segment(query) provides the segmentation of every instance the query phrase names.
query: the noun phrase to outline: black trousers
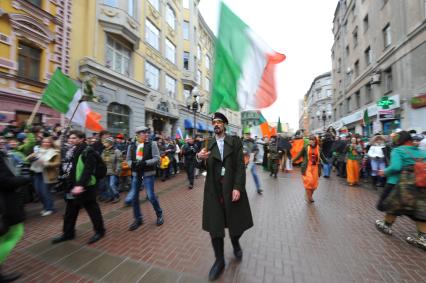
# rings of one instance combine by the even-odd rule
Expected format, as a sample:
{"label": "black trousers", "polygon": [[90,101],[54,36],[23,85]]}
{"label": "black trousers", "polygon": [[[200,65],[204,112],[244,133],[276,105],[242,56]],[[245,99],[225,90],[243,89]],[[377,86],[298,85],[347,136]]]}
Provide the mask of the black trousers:
{"label": "black trousers", "polygon": [[[217,237],[213,238],[211,234],[211,240],[215,255],[215,258],[218,259],[223,259],[224,257],[224,238],[222,237]],[[234,251],[242,250],[241,249],[241,247],[239,243],[239,240],[241,236],[240,234],[239,236],[231,237],[231,241]]]}
{"label": "black trousers", "polygon": [[75,227],[79,212],[82,207],[84,207],[88,214],[90,218],[93,225],[93,228],[96,233],[104,233],[105,231],[104,224],[100,208],[98,204],[95,199],[90,199],[83,201],[73,199],[75,200],[67,200],[65,213],[64,218],[63,232],[65,236],[71,237],[75,236]]}
{"label": "black trousers", "polygon": [[194,183],[194,178],[195,166],[195,162],[188,162],[185,164],[185,168],[187,175],[188,180],[190,185],[192,186]]}

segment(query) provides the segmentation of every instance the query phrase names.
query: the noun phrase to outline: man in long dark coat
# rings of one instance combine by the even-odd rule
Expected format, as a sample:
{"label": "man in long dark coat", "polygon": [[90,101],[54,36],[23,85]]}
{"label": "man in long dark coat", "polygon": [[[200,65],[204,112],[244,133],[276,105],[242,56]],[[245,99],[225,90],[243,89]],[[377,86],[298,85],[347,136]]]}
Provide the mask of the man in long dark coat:
{"label": "man in long dark coat", "polygon": [[209,273],[209,279],[214,280],[218,278],[224,269],[225,265],[224,256],[224,244],[225,228],[228,228],[232,243],[235,257],[240,260],[242,259],[242,251],[239,240],[245,230],[250,229],[253,225],[252,216],[245,187],[246,181],[245,167],[243,159],[243,149],[241,141],[238,137],[227,135],[225,133],[225,124],[229,124],[227,119],[222,113],[215,113],[212,122],[214,128],[215,136],[208,140],[206,147],[201,150],[197,155],[197,161],[201,162],[205,161],[207,172],[204,191],[203,212],[203,219],[202,224],[203,230],[208,231],[211,237],[216,259]]}

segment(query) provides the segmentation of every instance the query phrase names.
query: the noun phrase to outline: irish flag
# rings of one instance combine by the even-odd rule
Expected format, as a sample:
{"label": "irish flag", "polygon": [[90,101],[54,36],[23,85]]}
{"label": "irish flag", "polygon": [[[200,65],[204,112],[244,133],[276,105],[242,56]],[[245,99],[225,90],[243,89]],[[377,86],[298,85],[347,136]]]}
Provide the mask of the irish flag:
{"label": "irish flag", "polygon": [[[258,112],[259,116],[259,124],[251,127],[249,132],[250,132],[251,136],[265,137],[269,137],[268,138],[272,135],[274,135],[273,128],[270,127],[267,121],[261,113],[262,112]],[[276,131],[275,134],[276,136]]]}
{"label": "irish flag", "polygon": [[[61,113],[64,113],[67,118],[71,119],[73,113],[82,97],[81,90],[77,84],[60,71],[60,69],[57,69],[51,79],[42,96],[42,102]],[[103,130],[103,128],[99,122],[102,118],[100,114],[91,110],[87,102],[84,101],[80,103],[74,116],[71,121],[95,132]]]}
{"label": "irish flag", "polygon": [[215,67],[213,78],[213,84],[210,108],[210,112],[214,112],[221,108],[226,108],[237,111],[242,111],[260,109],[267,107],[274,103],[277,97],[275,85],[275,65],[281,62],[285,59],[285,55],[277,53],[269,47],[237,16],[221,1],[220,21],[218,37],[216,43]]}

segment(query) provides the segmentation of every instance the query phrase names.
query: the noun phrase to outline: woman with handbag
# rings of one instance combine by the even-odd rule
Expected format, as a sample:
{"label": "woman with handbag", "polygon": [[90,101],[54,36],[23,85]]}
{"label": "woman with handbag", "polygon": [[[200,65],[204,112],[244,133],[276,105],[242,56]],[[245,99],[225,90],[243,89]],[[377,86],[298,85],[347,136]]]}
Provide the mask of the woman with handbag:
{"label": "woman with handbag", "polygon": [[412,137],[407,131],[402,131],[395,135],[394,141],[398,147],[394,148],[391,153],[390,165],[384,170],[378,170],[379,176],[387,176],[387,184],[384,192],[378,203],[378,210],[386,212],[384,220],[376,220],[376,228],[380,231],[388,235],[392,235],[392,225],[398,216],[404,215],[410,217],[416,224],[418,233],[414,236],[407,237],[406,241],[411,244],[422,249],[426,250],[426,187],[419,187],[416,183],[417,176],[414,172],[415,163],[419,161],[426,162],[426,153],[413,145]]}
{"label": "woman with handbag", "polygon": [[[16,176],[10,170],[12,166],[1,150],[0,152],[0,184],[2,184],[0,187],[0,267],[12,250],[23,236],[24,228],[23,222],[24,218],[24,210],[22,196],[15,190],[31,182],[31,179],[26,177]],[[0,268],[0,282],[11,282],[19,278],[20,274],[16,273],[5,275]]]}

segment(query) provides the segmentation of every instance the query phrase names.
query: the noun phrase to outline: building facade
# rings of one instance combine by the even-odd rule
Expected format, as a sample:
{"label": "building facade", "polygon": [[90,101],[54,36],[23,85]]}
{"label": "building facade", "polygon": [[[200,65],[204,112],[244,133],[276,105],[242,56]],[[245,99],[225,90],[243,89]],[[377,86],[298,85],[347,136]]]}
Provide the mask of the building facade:
{"label": "building facade", "polygon": [[[334,127],[339,128],[345,126],[352,132],[370,134],[377,132],[389,133],[396,128],[413,128],[426,129],[426,103],[415,104],[422,100],[426,91],[426,1],[422,0],[403,1],[395,0],[380,0],[376,1],[354,0],[340,0],[336,7],[333,24],[334,43],[332,49],[332,69],[334,97],[333,102],[333,115],[335,119]],[[368,125],[363,125],[364,112],[369,116]]]}
{"label": "building facade", "polygon": [[[303,115],[299,119],[302,124],[304,130],[306,130],[310,133],[316,134],[324,131],[324,128],[328,127],[333,120],[332,105],[333,101],[332,82],[331,73],[327,72],[316,77],[313,81],[308,91],[305,95],[303,110],[304,111]],[[305,121],[306,117],[308,121]]]}
{"label": "building facade", "polygon": [[[19,124],[25,123],[33,110],[52,74],[58,66],[67,73],[69,66],[71,9],[71,0],[54,1],[44,0],[2,0],[0,4],[0,128],[4,127],[9,121],[14,120]],[[60,122],[60,115],[55,111],[42,105],[35,116],[33,123],[44,123],[48,125],[53,125]]]}
{"label": "building facade", "polygon": [[[113,133],[123,133],[130,136],[134,134],[134,128],[139,125],[146,125],[156,132],[175,137],[178,127],[185,135],[197,132],[205,135],[213,131],[210,124],[209,106],[214,48],[214,35],[206,24],[198,11],[198,0],[172,1],[148,0],[111,0],[93,1],[75,0],[73,4],[73,21],[70,77],[81,78],[94,75],[99,82],[95,92],[100,98],[100,102],[91,106],[103,116],[102,122],[104,127]],[[188,108],[195,98],[198,103],[198,112]],[[230,127],[239,126],[231,123]]]}

